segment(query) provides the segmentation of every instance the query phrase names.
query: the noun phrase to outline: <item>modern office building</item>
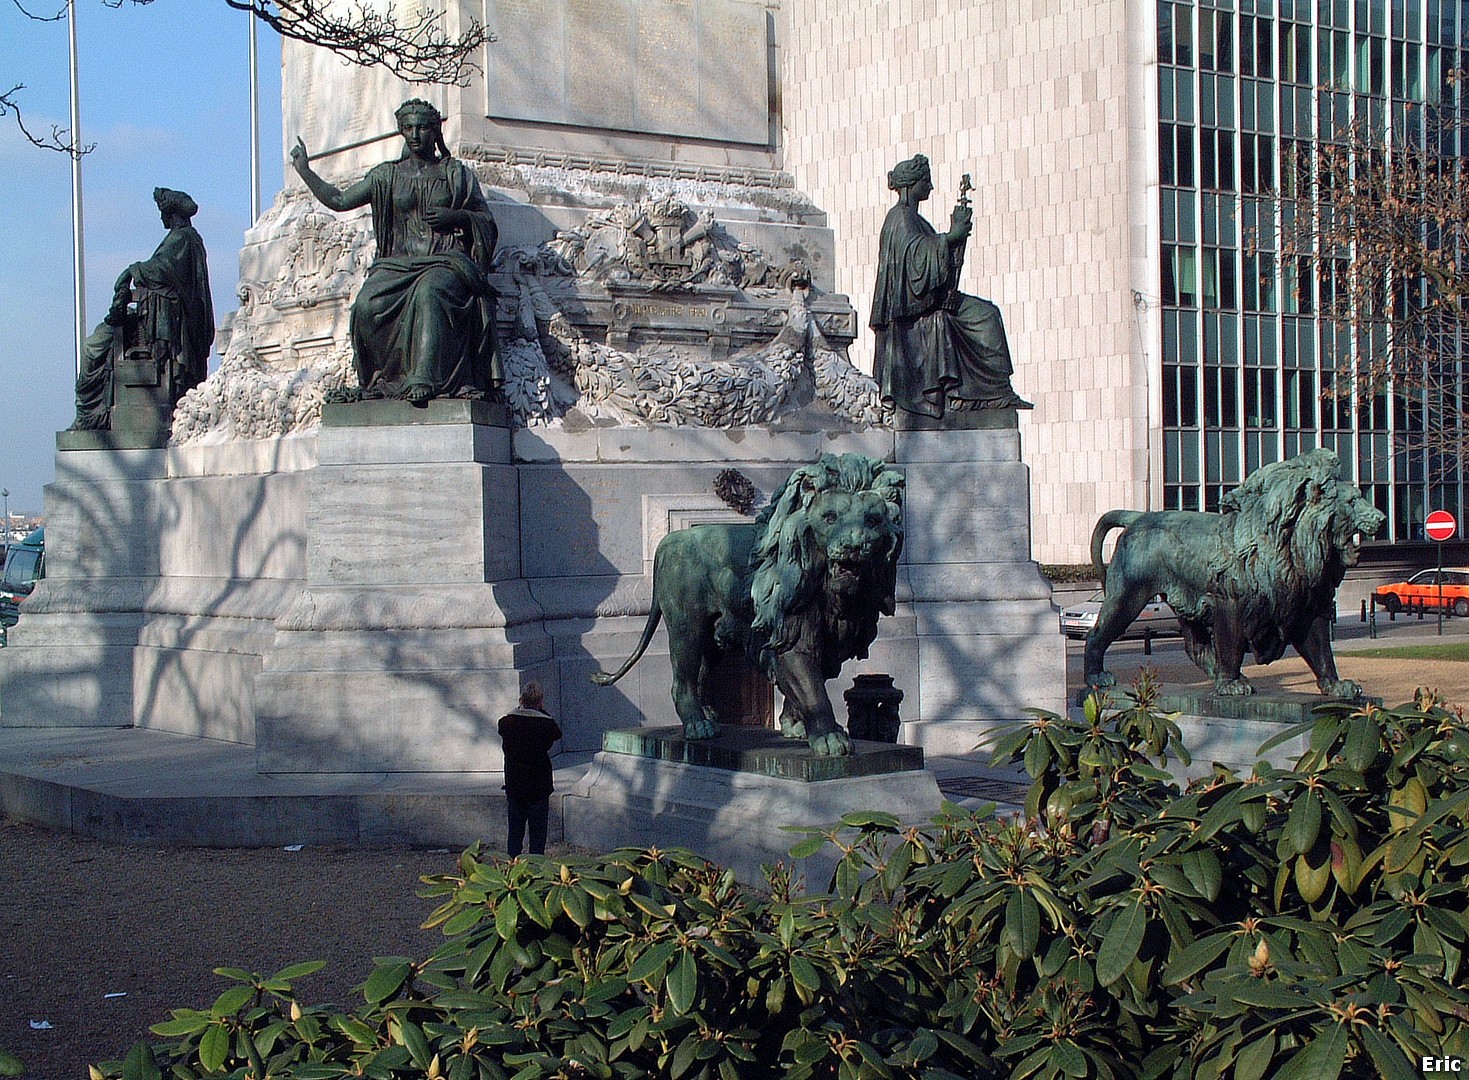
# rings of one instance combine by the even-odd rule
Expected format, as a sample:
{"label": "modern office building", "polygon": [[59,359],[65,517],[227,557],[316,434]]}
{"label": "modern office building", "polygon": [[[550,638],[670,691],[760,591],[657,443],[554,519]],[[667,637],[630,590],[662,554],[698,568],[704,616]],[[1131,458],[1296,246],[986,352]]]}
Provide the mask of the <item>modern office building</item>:
{"label": "modern office building", "polygon": [[1322,397],[1353,360],[1350,339],[1314,315],[1318,278],[1281,263],[1277,192],[1289,188],[1293,155],[1323,130],[1357,121],[1419,138],[1425,107],[1453,94],[1459,43],[1469,44],[1469,2],[1441,0],[785,0],[779,16],[786,169],[829,215],[838,240],[837,286],[867,312],[880,223],[892,198],[884,176],[897,161],[919,151],[931,157],[937,191],[929,216],[943,229],[962,172],[974,177],[975,226],[964,274],[964,288],[994,298],[1005,314],[1017,367],[1016,388],[1037,404],[1021,421],[1026,459],[1031,466],[1034,550],[1041,562],[1084,562],[1091,523],[1109,507],[1214,509],[1222,493],[1258,466],[1321,444],[1338,449],[1346,472],[1388,515],[1391,540],[1416,539],[1427,508],[1446,508],[1464,518],[1459,461],[1430,455],[1415,429],[1444,422],[1410,399]]}

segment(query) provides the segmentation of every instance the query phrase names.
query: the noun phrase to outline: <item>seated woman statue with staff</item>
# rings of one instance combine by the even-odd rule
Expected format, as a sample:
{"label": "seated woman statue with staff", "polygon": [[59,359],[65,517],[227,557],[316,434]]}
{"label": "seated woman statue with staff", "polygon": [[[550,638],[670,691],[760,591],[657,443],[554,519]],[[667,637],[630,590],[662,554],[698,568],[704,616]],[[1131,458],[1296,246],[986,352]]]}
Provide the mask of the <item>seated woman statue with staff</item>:
{"label": "seated woman statue with staff", "polygon": [[442,116],[431,103],[416,98],[403,103],[395,114],[406,149],[400,158],[377,165],[355,184],[341,190],[314,173],[302,139],[291,149],[291,163],[316,198],[331,210],[341,212],[371,204],[377,255],[352,306],[350,330],[359,387],[330,393],[328,400],[353,401],[365,398],[401,398],[418,405],[436,397],[484,398],[501,380],[495,349],[495,295],[487,279],[497,240],[497,229],[475,176],[467,166],[450,156],[442,136]]}
{"label": "seated woman statue with staff", "polygon": [[940,233],[919,213],[919,205],[934,192],[928,158],[920,154],[898,164],[888,175],[888,187],[898,193],[898,201],[887,215],[880,234],[878,266],[870,323],[875,332],[874,372],[884,402],[894,408],[897,427],[966,427],[979,410],[1033,408],[1011,389],[1012,361],[999,308],[987,299],[962,293],[958,286],[965,244],[972,230],[972,210],[962,192],[948,232]]}

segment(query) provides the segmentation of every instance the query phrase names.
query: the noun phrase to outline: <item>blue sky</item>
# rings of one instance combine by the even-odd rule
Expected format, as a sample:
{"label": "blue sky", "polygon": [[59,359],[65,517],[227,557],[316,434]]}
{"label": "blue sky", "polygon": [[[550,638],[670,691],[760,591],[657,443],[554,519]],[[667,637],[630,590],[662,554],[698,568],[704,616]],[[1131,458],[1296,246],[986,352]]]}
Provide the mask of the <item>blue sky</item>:
{"label": "blue sky", "polygon": [[[249,220],[248,16],[217,0],[159,0],[147,6],[106,7],[100,0],[77,0],[83,138],[97,148],[83,159],[88,329],[104,315],[114,281],[124,266],[150,255],[164,234],[151,194],[155,185],[186,190],[202,207],[194,221],[209,251],[216,321],[235,307],[238,255]],[[54,477],[54,433],[70,424],[74,414],[70,160],[63,154],[31,147],[7,117],[0,119],[0,485],[9,489],[11,511],[42,512],[42,487]],[[43,134],[68,123],[68,30],[65,22],[32,22],[5,0],[0,13],[0,91],[25,83],[18,95],[30,131]],[[281,185],[283,158],[280,124],[280,44],[263,25],[258,30],[262,130],[262,203],[267,209]],[[27,9],[50,14],[65,0],[25,0]]]}

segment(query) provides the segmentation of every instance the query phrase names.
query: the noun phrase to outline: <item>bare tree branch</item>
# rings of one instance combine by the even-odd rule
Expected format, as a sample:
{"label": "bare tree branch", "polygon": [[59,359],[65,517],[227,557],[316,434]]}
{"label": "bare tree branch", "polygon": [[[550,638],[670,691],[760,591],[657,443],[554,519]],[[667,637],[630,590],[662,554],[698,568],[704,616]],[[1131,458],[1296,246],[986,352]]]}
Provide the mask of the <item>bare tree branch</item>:
{"label": "bare tree branch", "polygon": [[26,139],[36,147],[65,153],[72,156],[79,157],[95,149],[95,144],[76,145],[70,138],[70,129],[53,125],[50,136],[38,136],[27,127],[15,96],[20,91],[24,89],[24,84],[17,84],[9,90],[0,94],[0,117],[13,114],[18,128]]}
{"label": "bare tree branch", "polygon": [[[380,66],[409,82],[463,85],[479,69],[475,61],[477,50],[495,37],[476,19],[456,38],[445,32],[443,12],[428,11],[400,23],[394,16],[375,13],[364,0],[354,0],[350,6],[319,0],[223,0],[230,7],[250,14],[284,37],[327,49],[360,66]],[[76,145],[70,137],[70,129],[53,126],[50,136],[37,136],[26,127],[15,95],[25,87],[19,83],[0,96],[0,118],[12,114],[23,136],[35,146],[79,156],[90,152],[96,144]],[[68,12],[64,5],[55,15],[37,14],[19,0],[10,0],[16,9],[29,19],[46,22],[63,20]],[[106,7],[150,6],[155,0],[100,0]]]}
{"label": "bare tree branch", "polygon": [[1469,448],[1469,419],[1461,395],[1469,348],[1469,162],[1452,151],[1469,132],[1465,117],[1445,109],[1414,117],[1415,124],[1393,138],[1359,123],[1330,138],[1303,145],[1292,161],[1282,160],[1282,177],[1294,179],[1282,198],[1281,258],[1296,265],[1293,306],[1303,312],[1315,312],[1350,355],[1335,354],[1336,385],[1321,388],[1339,406],[1377,402],[1399,414],[1398,441],[1448,461]]}
{"label": "bare tree branch", "polygon": [[401,24],[392,16],[376,13],[362,0],[357,0],[348,9],[319,0],[225,0],[229,7],[248,12],[286,38],[326,48],[361,66],[381,66],[409,82],[463,84],[479,69],[473,58],[477,50],[495,37],[476,19],[457,38],[448,35],[443,26],[444,13],[429,11]]}
{"label": "bare tree branch", "polygon": [[25,7],[20,0],[11,0],[15,7],[28,18],[37,21],[47,22],[62,21],[66,16],[67,9],[64,5],[53,15],[47,16],[34,13]]}

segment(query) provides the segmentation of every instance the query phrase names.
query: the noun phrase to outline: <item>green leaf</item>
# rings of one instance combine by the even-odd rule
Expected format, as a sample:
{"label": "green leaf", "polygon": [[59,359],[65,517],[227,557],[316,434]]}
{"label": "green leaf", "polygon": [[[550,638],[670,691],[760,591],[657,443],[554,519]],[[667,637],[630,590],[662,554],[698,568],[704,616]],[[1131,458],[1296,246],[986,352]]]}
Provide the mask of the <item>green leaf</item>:
{"label": "green leaf", "polygon": [[206,1072],[216,1072],[220,1070],[228,1056],[230,1040],[229,1033],[221,1022],[209,1024],[202,1037],[199,1046],[199,1062]]}
{"label": "green leaf", "polygon": [[1029,737],[1032,730],[1031,724],[1027,723],[1015,727],[998,729],[995,734],[997,738],[992,749],[991,763],[996,765],[1008,763],[1021,748]]}
{"label": "green leaf", "polygon": [[1165,974],[1165,985],[1172,985],[1185,981],[1210,965],[1229,948],[1233,941],[1233,935],[1226,933],[1218,933],[1198,939],[1178,953],[1168,964]]}
{"label": "green leaf", "polygon": [[677,945],[671,941],[665,941],[657,944],[642,953],[627,972],[625,977],[629,983],[644,982],[662,975],[673,955]]}
{"label": "green leaf", "polygon": [[236,986],[229,989],[220,994],[211,1008],[211,1014],[215,1019],[232,1015],[254,998],[256,990],[251,986]]}
{"label": "green leaf", "polygon": [[1236,787],[1225,792],[1220,798],[1205,814],[1201,820],[1199,829],[1193,834],[1194,843],[1203,843],[1221,829],[1240,819],[1240,806],[1243,795],[1242,789]]}
{"label": "green leaf", "polygon": [[26,1068],[21,1060],[4,1050],[0,1050],[0,1076],[14,1077],[22,1075]]}
{"label": "green leaf", "polygon": [[854,828],[859,828],[874,825],[896,830],[901,827],[901,822],[896,816],[885,812],[868,810],[851,812],[843,815],[840,820],[843,826]]}
{"label": "green leaf", "polygon": [[1081,1049],[1069,1039],[1061,1039],[1053,1044],[1051,1059],[1053,1065],[1057,1067],[1067,1076],[1075,1078],[1084,1078],[1087,1074],[1087,1060]]}
{"label": "green leaf", "polygon": [[1276,1074],[1274,1080],[1337,1080],[1343,1067],[1348,1046],[1348,1035],[1345,1027],[1333,1023],[1286,1063],[1284,1067]]}
{"label": "green leaf", "polygon": [[1096,973],[1099,983],[1108,987],[1118,979],[1137,956],[1143,940],[1147,924],[1146,913],[1140,901],[1135,898],[1121,909],[1108,930],[1098,951]]}
{"label": "green leaf", "polygon": [[326,966],[326,961],[317,960],[298,963],[287,967],[277,972],[270,977],[270,981],[285,981],[289,982],[313,974]]}
{"label": "green leaf", "polygon": [[1276,1039],[1273,1031],[1267,1031],[1265,1035],[1247,1046],[1236,1055],[1235,1062],[1234,1080],[1261,1080],[1273,1059],[1276,1046]]}
{"label": "green leaf", "polygon": [[1038,944],[1041,918],[1039,907],[1032,892],[1028,889],[1017,888],[1012,891],[1006,906],[1004,932],[1013,951],[1023,959],[1028,959],[1034,955]]}
{"label": "green leaf", "polygon": [[675,1014],[681,1016],[688,1012],[696,998],[698,986],[698,977],[697,966],[691,950],[685,950],[669,974],[666,983],[670,1006]]}
{"label": "green leaf", "polygon": [[1406,908],[1395,908],[1388,913],[1373,930],[1372,943],[1377,946],[1387,946],[1405,930],[1412,920],[1412,912]]}
{"label": "green leaf", "polygon": [[161,1080],[162,1075],[149,1044],[145,1041],[139,1041],[132,1046],[123,1062],[122,1080]]}
{"label": "green leaf", "polygon": [[821,978],[816,968],[810,961],[798,955],[791,955],[790,960],[790,970],[793,981],[799,986],[813,993],[821,987]]}
{"label": "green leaf", "polygon": [[446,920],[442,927],[442,933],[446,936],[456,936],[476,925],[484,914],[483,910],[478,907],[468,907],[461,910]]}
{"label": "green leaf", "polygon": [[1322,811],[1321,799],[1309,789],[1297,795],[1293,801],[1287,818],[1286,829],[1286,837],[1292,852],[1297,855],[1303,855],[1310,851],[1315,843],[1321,825]]}
{"label": "green leaf", "polygon": [[1222,869],[1218,857],[1212,850],[1206,848],[1188,851],[1181,857],[1181,868],[1190,882],[1202,897],[1211,902],[1217,899],[1222,885]]}
{"label": "green leaf", "polygon": [[1231,992],[1231,998],[1238,1003],[1264,1008],[1299,1009],[1311,1005],[1310,999],[1299,992],[1277,982],[1267,982],[1256,979],[1250,979],[1235,987]]}
{"label": "green leaf", "polygon": [[1038,734],[1026,746],[1023,759],[1026,772],[1033,778],[1038,778],[1045,769],[1051,764],[1053,757],[1052,747],[1046,739]]}
{"label": "green leaf", "polygon": [[365,1000],[370,1003],[379,1003],[385,1001],[398,991],[407,980],[411,972],[411,965],[407,960],[378,966],[365,982],[363,989]]}
{"label": "green leaf", "polygon": [[1257,758],[1264,758],[1268,751],[1315,727],[1316,721],[1312,720],[1294,725],[1281,731],[1260,745],[1257,751]]}
{"label": "green leaf", "polygon": [[499,898],[495,911],[495,925],[496,931],[502,940],[508,941],[515,933],[519,920],[520,908],[513,895],[507,894]]}
{"label": "green leaf", "polygon": [[194,1034],[202,1030],[210,1021],[209,1014],[201,1011],[184,1010],[173,1019],[152,1026],[149,1030],[155,1034],[167,1038],[177,1038]]}
{"label": "green leaf", "polygon": [[1349,767],[1359,772],[1364,772],[1374,760],[1380,747],[1381,741],[1380,731],[1376,722],[1372,717],[1365,714],[1358,714],[1348,721],[1347,732],[1343,748],[1343,759]]}
{"label": "green leaf", "polygon": [[1372,1027],[1362,1027],[1358,1034],[1380,1076],[1385,1080],[1421,1080],[1422,1074],[1408,1058],[1396,1043]]}
{"label": "green leaf", "polygon": [[423,1068],[427,1067],[433,1056],[431,1049],[422,1027],[404,1017],[399,1024],[403,1044],[407,1049],[414,1065]]}
{"label": "green leaf", "polygon": [[[670,1080],[677,1080],[685,1074],[694,1063],[699,1045],[699,1038],[696,1032],[691,1032],[680,1044],[676,1049],[671,1059],[668,1073]],[[533,1075],[541,1076],[546,1074],[538,1072]]]}
{"label": "green leaf", "polygon": [[827,841],[824,835],[817,835],[808,837],[794,845],[789,852],[789,857],[795,860],[805,859],[815,854],[825,846]]}
{"label": "green leaf", "polygon": [[581,888],[568,888],[563,891],[562,900],[562,908],[570,919],[580,928],[585,929],[590,923],[592,919],[592,906],[588,895]]}

